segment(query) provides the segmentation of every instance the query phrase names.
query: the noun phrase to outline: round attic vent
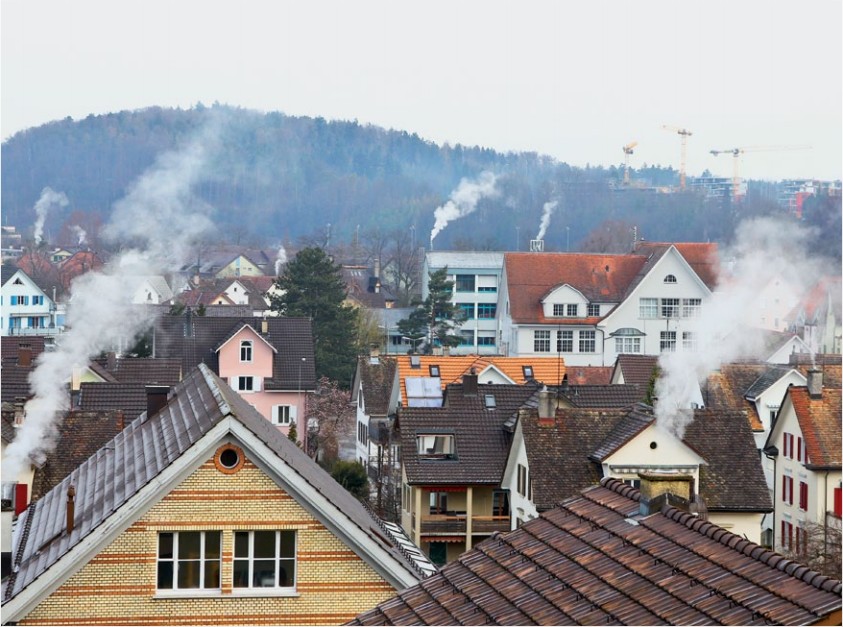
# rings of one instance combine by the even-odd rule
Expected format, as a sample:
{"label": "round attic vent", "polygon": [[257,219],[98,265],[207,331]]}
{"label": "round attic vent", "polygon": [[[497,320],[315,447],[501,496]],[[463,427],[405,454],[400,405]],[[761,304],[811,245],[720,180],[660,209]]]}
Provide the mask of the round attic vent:
{"label": "round attic vent", "polygon": [[245,461],[242,449],[232,444],[224,444],[217,449],[214,458],[214,464],[219,471],[225,474],[231,474],[235,473],[241,469]]}
{"label": "round attic vent", "polygon": [[650,444],[650,448],[652,449],[656,449],[657,447],[657,442],[653,441]]}

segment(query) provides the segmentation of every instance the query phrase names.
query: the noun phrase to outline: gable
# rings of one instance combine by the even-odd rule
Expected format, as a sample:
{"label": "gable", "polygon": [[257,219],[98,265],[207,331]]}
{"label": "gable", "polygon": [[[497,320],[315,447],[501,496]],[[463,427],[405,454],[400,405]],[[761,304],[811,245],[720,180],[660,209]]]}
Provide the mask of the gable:
{"label": "gable", "polygon": [[[670,433],[652,424],[636,435],[603,460],[603,465],[607,465],[610,469],[614,466],[635,467],[656,467],[663,469],[698,467],[707,462],[683,442]],[[652,444],[657,445],[653,449]]]}
{"label": "gable", "polygon": [[478,384],[516,384],[516,382],[511,379],[503,372],[493,364],[490,364],[478,374]]}
{"label": "gable", "polygon": [[215,349],[222,355],[227,353],[233,349],[239,351],[240,341],[249,340],[253,341],[253,346],[255,350],[266,350],[267,348],[273,353],[277,353],[277,349],[259,334],[249,324],[245,324]]}
{"label": "gable", "polygon": [[[120,617],[136,623],[165,624],[177,617],[180,624],[207,624],[221,620],[232,625],[254,622],[257,614],[280,617],[302,624],[321,622],[340,624],[394,594],[396,589],[249,458],[245,451],[242,467],[232,473],[220,471],[215,455],[208,457],[138,519],[134,521],[26,616],[27,621],[49,623],[58,619],[77,624],[114,615],[115,608],[120,608]],[[263,591],[259,611],[253,596],[238,596],[238,589],[231,587],[234,532],[255,530],[294,530],[296,534],[295,567],[295,587],[299,600]],[[178,532],[184,530],[221,531],[222,555],[219,591],[202,592],[211,598],[178,598],[178,592],[157,590],[158,537],[161,532]],[[67,598],[74,599],[71,608],[67,604]]]}
{"label": "gable", "polygon": [[[590,302],[580,291],[568,284],[553,287],[542,300],[546,309],[548,305],[560,303],[585,303]],[[552,315],[552,307],[551,312],[544,315]]]}

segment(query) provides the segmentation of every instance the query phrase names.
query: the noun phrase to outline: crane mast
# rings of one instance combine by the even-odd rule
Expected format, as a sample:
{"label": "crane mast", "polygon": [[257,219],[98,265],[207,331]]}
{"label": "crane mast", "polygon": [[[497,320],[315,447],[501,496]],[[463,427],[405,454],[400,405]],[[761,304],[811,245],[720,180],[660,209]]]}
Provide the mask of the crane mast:
{"label": "crane mast", "polygon": [[662,125],[662,129],[675,132],[680,136],[681,142],[680,178],[680,189],[684,192],[686,185],[686,177],[685,172],[686,168],[687,138],[692,135],[692,132],[686,129],[678,127],[666,125]]}

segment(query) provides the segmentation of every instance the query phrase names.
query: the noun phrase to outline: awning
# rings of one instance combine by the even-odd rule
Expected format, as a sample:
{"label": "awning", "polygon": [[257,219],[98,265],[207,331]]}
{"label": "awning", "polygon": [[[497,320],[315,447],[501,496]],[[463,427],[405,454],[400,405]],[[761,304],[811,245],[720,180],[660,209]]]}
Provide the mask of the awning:
{"label": "awning", "polygon": [[623,327],[609,334],[609,337],[614,337],[618,336],[623,337],[642,337],[647,335],[640,330],[635,328],[627,327]]}

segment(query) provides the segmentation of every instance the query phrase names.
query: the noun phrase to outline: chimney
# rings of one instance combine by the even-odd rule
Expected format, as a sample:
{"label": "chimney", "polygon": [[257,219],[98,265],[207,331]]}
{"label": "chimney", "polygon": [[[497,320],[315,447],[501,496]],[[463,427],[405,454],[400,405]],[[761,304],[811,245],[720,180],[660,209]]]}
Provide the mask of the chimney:
{"label": "chimney", "polygon": [[21,343],[18,347],[18,366],[29,368],[32,364],[32,346],[28,343]]}
{"label": "chimney", "polygon": [[145,386],[147,399],[147,419],[158,413],[167,403],[168,394],[170,390],[169,386],[151,385]]}
{"label": "chimney", "polygon": [[73,365],[71,373],[71,394],[78,392],[81,388],[81,383],[82,371],[80,367]]}
{"label": "chimney", "polygon": [[472,368],[469,373],[463,374],[463,394],[466,396],[476,396],[478,392],[478,378],[474,368]]}
{"label": "chimney", "polygon": [[192,314],[192,310],[190,307],[186,307],[184,314],[185,318],[184,325],[184,337],[192,338],[194,336]]}
{"label": "chimney", "polygon": [[822,398],[823,378],[823,371],[813,368],[807,372],[807,386],[810,398],[817,399]]}
{"label": "chimney", "polygon": [[74,528],[75,508],[74,497],[75,499],[75,489],[73,485],[69,485],[67,492],[66,521],[66,530],[68,535],[70,535]]}
{"label": "chimney", "polygon": [[694,499],[693,490],[694,478],[690,475],[671,473],[663,473],[641,472],[639,476],[640,480],[640,498],[639,511],[642,516],[646,516],[661,511],[662,507],[666,505],[675,507],[684,511],[689,511],[691,503]]}
{"label": "chimney", "polygon": [[[377,279],[381,278],[380,277],[380,258],[376,258],[374,262],[374,277]],[[381,281],[377,281],[378,285]]]}
{"label": "chimney", "polygon": [[108,352],[106,355],[106,367],[108,371],[112,372],[116,371],[117,367],[117,360],[115,352]]}
{"label": "chimney", "polygon": [[264,318],[264,319],[261,320],[261,334],[263,335],[267,335],[268,333],[268,320]]}
{"label": "chimney", "polygon": [[14,424],[17,428],[23,424],[26,415],[25,410],[25,405],[26,399],[21,397],[17,397],[14,402]]}
{"label": "chimney", "polygon": [[446,356],[450,356],[450,352],[451,348],[450,346],[444,346],[442,350],[443,350],[443,355]]}
{"label": "chimney", "polygon": [[538,406],[539,426],[544,426],[546,427],[555,425],[555,415],[557,407],[556,399],[551,391],[545,385],[539,393]]}

